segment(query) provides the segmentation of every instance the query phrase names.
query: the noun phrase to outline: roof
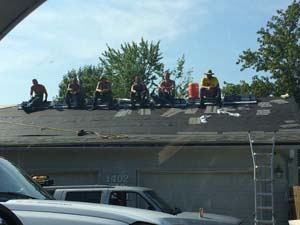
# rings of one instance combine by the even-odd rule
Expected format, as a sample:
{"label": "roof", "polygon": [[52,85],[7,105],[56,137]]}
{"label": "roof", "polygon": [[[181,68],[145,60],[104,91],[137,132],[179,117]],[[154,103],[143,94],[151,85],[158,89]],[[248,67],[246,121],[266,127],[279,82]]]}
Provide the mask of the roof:
{"label": "roof", "polygon": [[[66,146],[133,146],[190,145],[194,146],[203,145],[232,145],[249,144],[248,131],[252,131],[259,144],[269,144],[273,131],[277,131],[276,137],[277,143],[291,145],[300,145],[300,125],[299,108],[293,99],[287,100],[272,98],[260,99],[258,104],[227,106],[220,109],[215,106],[208,106],[204,109],[194,108],[188,108],[184,109],[174,108],[128,110],[97,110],[93,111],[81,110],[57,110],[51,109],[27,114],[15,107],[0,109],[0,120],[1,128],[0,135],[0,146]],[[78,136],[77,131],[82,129],[86,131],[84,136]]]}
{"label": "roof", "polygon": [[27,16],[35,9],[44,2],[46,1],[44,0],[21,0],[23,1],[17,0],[1,0],[0,5],[0,13],[1,17],[0,24],[0,40],[10,31],[21,21]]}

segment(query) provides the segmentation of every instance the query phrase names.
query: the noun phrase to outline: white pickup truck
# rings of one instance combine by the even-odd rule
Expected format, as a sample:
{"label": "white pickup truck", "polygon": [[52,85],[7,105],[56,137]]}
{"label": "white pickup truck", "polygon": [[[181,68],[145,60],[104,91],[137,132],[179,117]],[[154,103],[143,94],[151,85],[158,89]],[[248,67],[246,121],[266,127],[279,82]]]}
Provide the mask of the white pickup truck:
{"label": "white pickup truck", "polygon": [[200,216],[200,212],[182,212],[178,209],[170,207],[166,202],[155,193],[153,189],[144,187],[126,186],[93,185],[78,185],[74,186],[52,186],[44,187],[44,189],[56,199],[59,200],[74,201],[96,203],[124,206],[161,212],[171,214],[184,221],[185,224],[240,224],[242,220],[229,216],[221,215],[204,212],[202,217]]}
{"label": "white pickup truck", "polygon": [[169,214],[158,212],[152,212],[148,210],[136,209],[118,206],[100,205],[88,203],[71,202],[61,201],[56,201],[27,175],[8,161],[0,157],[0,225],[88,225],[185,225],[178,218]]}
{"label": "white pickup truck", "polygon": [[56,201],[51,196],[32,180],[28,175],[0,156],[0,225],[66,225],[199,225],[203,224],[208,225],[227,225],[240,224],[240,220],[231,217],[214,215],[204,213],[204,216],[199,219],[199,214],[195,215],[191,213],[192,217],[186,216],[179,216],[166,213],[120,206],[78,202]]}

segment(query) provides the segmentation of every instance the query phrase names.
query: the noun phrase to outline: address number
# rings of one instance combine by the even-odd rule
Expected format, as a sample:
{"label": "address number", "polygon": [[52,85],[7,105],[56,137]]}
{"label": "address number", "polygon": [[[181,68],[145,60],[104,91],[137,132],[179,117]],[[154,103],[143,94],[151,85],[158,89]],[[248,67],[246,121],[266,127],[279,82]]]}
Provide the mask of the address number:
{"label": "address number", "polygon": [[129,177],[128,175],[120,174],[114,174],[112,175],[107,175],[106,179],[106,183],[128,183],[128,179]]}

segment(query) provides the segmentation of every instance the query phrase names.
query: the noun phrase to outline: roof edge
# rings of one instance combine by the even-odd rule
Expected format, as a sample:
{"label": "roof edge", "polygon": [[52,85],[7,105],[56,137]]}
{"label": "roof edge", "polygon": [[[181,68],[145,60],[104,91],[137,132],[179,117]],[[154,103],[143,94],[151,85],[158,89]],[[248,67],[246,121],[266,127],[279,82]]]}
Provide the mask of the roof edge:
{"label": "roof edge", "polygon": [[[181,147],[217,147],[240,146],[249,146],[249,142],[217,142],[219,143],[205,142],[200,143],[198,142],[181,143],[159,142],[137,142],[131,143],[121,142],[119,143],[113,142],[109,143],[88,143],[84,144],[82,143],[48,144],[29,144],[31,145],[23,144],[0,144],[0,151],[7,150],[7,148],[25,148],[28,150],[38,148],[73,148],[71,149],[78,148],[114,148],[123,147],[121,148],[128,147],[164,147],[168,146]],[[276,142],[276,146],[300,146],[300,141],[294,141],[292,142]],[[271,146],[270,142],[261,142],[259,143],[254,143],[253,146]]]}

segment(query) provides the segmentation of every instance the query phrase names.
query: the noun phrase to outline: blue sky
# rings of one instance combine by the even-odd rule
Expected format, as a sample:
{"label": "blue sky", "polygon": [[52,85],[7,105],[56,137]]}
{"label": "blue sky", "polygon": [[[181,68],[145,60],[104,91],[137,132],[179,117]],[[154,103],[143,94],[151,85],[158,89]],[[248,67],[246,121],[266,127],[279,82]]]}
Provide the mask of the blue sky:
{"label": "blue sky", "polygon": [[0,104],[19,103],[29,98],[29,92],[32,78],[36,78],[47,87],[50,100],[58,94],[58,85],[64,75],[69,70],[92,64],[97,65],[99,56],[106,48],[106,44],[117,49],[123,42],[138,41],[143,37],[154,42],[161,41],[161,48],[166,66],[172,68],[176,65],[176,61],[183,53],[186,58],[186,69],[192,68],[194,81],[198,82],[206,70],[212,69],[222,85],[224,81],[237,83],[241,80],[249,81],[257,72],[249,70],[240,73],[240,66],[235,64],[239,54],[248,48],[257,49],[256,37],[256,32],[275,14],[277,9],[284,9],[292,2],[288,0],[159,0],[60,0],[49,0],[24,20],[0,42],[0,81],[2,85],[0,99]]}

